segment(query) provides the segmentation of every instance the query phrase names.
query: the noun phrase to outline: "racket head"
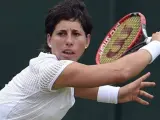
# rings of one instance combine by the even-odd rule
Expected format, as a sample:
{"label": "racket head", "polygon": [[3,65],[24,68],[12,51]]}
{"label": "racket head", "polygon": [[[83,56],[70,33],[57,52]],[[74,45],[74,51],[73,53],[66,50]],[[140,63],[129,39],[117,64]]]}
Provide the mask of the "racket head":
{"label": "racket head", "polygon": [[134,13],[130,13],[120,19],[112,28],[108,33],[98,49],[96,56],[96,64],[102,64],[111,62],[116,60],[122,56],[126,51],[132,47],[137,43],[139,42],[141,38],[143,33],[142,28],[142,27],[146,26],[146,21],[145,17],[142,13],[138,12],[132,12]]}

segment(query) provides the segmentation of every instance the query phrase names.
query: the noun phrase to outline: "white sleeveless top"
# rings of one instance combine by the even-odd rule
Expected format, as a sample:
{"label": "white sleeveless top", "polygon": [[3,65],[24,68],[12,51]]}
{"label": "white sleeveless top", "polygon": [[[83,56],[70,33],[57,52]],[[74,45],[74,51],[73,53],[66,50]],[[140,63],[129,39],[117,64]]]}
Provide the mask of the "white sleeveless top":
{"label": "white sleeveless top", "polygon": [[66,66],[73,62],[74,61],[66,60],[57,60],[56,56],[51,54],[41,52],[39,56],[30,60],[29,65],[28,67],[27,67],[18,74],[0,91],[0,120],[61,120],[65,115],[69,109],[73,106],[75,102],[74,93],[74,89],[70,87],[55,90],[51,90],[52,86],[57,78],[59,76]]}

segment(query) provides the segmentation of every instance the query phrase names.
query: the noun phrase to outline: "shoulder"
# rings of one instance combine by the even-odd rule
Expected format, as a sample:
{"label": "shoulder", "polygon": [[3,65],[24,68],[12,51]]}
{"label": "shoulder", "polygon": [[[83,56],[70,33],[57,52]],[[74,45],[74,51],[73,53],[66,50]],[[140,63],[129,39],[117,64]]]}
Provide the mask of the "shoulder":
{"label": "shoulder", "polygon": [[58,61],[55,55],[48,53],[39,52],[41,53],[36,57],[31,59],[29,63],[32,65],[39,64],[45,62],[47,60],[52,60],[54,62]]}
{"label": "shoulder", "polygon": [[33,69],[37,70],[41,68],[43,68],[43,66],[50,64],[54,64],[58,62],[58,60],[55,55],[49,53],[45,53],[41,52],[40,53],[37,57],[33,58],[29,61],[29,67]]}
{"label": "shoulder", "polygon": [[67,65],[71,64],[74,61],[68,60],[58,60],[55,55],[50,54],[46,53],[40,53],[40,55],[38,57],[31,59],[30,63],[29,67],[30,65],[30,70],[35,71],[36,71],[36,75],[38,75],[39,79],[39,84],[41,89],[46,90],[51,90],[52,86],[58,77],[60,75]]}
{"label": "shoulder", "polygon": [[63,66],[64,67],[73,62],[74,61],[68,60],[58,60],[56,56],[54,54],[46,53],[41,52],[38,57],[31,59],[29,65],[33,67],[33,65],[36,69],[36,67],[42,70],[42,69],[47,68],[51,68],[55,67],[57,69],[62,67]]}

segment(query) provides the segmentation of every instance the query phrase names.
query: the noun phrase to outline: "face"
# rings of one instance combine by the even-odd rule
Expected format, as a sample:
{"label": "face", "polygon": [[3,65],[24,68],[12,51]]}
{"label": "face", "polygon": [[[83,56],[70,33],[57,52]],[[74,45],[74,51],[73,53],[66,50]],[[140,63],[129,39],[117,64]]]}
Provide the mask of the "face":
{"label": "face", "polygon": [[70,60],[77,61],[81,56],[85,50],[88,46],[90,42],[90,35],[88,35],[86,36],[84,31],[80,23],[77,21],[61,20],[55,27],[55,31],[54,29],[53,33],[51,37],[48,33],[47,37],[47,41],[48,45],[51,49],[52,54],[55,54],[56,56],[59,60]]}

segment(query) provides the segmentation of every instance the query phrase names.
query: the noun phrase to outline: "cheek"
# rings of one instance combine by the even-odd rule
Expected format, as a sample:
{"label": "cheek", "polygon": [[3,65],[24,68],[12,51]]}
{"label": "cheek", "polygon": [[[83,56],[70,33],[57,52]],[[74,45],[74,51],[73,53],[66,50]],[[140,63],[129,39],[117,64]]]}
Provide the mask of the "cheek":
{"label": "cheek", "polygon": [[51,49],[52,53],[58,55],[61,48],[61,43],[57,40],[54,39],[54,41],[52,41],[51,46],[52,46]]}
{"label": "cheek", "polygon": [[79,41],[77,45],[77,48],[80,53],[84,52],[86,43],[83,41]]}
{"label": "cheek", "polygon": [[63,41],[58,38],[54,38],[53,40],[52,38],[52,49],[55,49],[53,50],[58,49],[60,48],[61,45],[62,47]]}

